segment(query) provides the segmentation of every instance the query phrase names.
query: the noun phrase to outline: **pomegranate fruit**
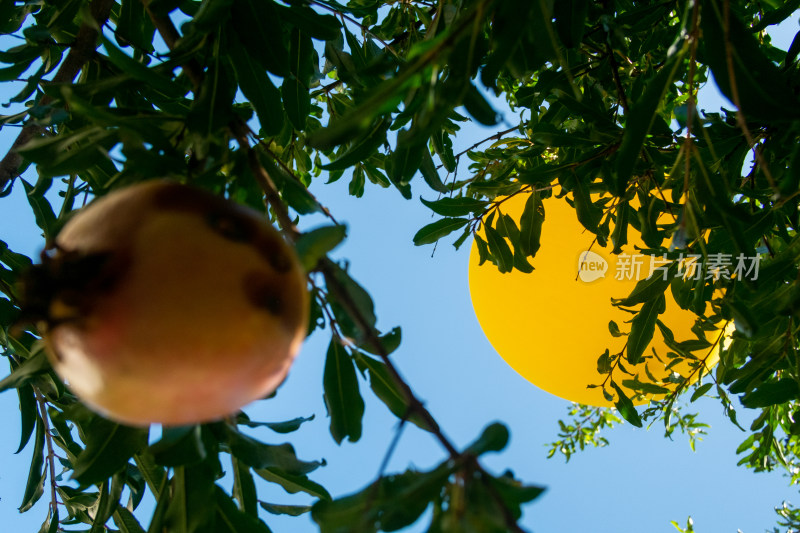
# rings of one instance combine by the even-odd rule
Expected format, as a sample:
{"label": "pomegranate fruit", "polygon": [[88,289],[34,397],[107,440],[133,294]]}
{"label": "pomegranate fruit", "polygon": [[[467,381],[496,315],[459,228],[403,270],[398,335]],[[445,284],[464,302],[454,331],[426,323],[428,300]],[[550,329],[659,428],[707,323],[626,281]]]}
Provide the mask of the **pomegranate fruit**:
{"label": "pomegranate fruit", "polygon": [[272,393],[285,378],[306,334],[308,301],[305,273],[293,249],[260,213],[196,188],[156,179],[115,191],[90,203],[68,221],[32,277],[34,284],[27,291],[43,310],[47,351],[55,370],[85,404],[109,418],[131,425],[161,424],[182,425],[215,420],[235,412],[242,406]]}

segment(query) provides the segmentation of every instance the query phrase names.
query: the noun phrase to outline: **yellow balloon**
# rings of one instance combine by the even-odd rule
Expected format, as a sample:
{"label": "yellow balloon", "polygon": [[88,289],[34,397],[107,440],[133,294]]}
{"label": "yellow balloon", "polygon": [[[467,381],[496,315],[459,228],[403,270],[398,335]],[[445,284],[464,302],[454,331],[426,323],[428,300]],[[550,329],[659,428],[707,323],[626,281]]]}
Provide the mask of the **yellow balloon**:
{"label": "yellow balloon", "polygon": [[[644,248],[643,242],[633,239],[634,230],[629,231],[629,243],[620,255],[611,254],[611,243],[605,250],[594,241],[594,236],[577,221],[576,212],[563,199],[544,199],[545,218],[540,239],[541,248],[531,262],[535,270],[529,275],[516,270],[502,274],[489,260],[480,266],[477,246],[473,241],[469,266],[469,283],[472,302],[481,327],[495,349],[510,366],[530,382],[549,393],[568,400],[594,406],[613,406],[604,396],[602,387],[586,388],[590,385],[601,385],[606,375],[598,373],[597,362],[607,347],[612,355],[623,351],[627,336],[613,337],[609,330],[609,322],[613,320],[622,332],[629,332],[632,315],[612,305],[611,300],[627,297],[639,280],[650,276],[651,257],[640,255],[632,244]],[[674,387],[663,382],[673,371],[685,376],[693,371],[687,361],[667,369],[669,351],[657,326],[653,339],[643,354],[646,358],[634,367],[622,356],[622,365],[641,382]],[[671,329],[677,342],[697,338],[690,330],[697,316],[680,308],[666,290],[666,311],[658,318]],[[501,203],[500,210],[519,223],[528,194],[519,194]],[[635,378],[615,368],[614,380],[632,400],[636,393],[623,385],[622,381]],[[718,362],[718,353],[712,353],[705,363],[709,367]],[[605,389],[616,397],[609,380]],[[645,403],[649,398],[639,397],[634,403]],[[710,351],[706,348],[698,357],[705,357]],[[634,265],[638,262],[640,271],[637,277]]]}

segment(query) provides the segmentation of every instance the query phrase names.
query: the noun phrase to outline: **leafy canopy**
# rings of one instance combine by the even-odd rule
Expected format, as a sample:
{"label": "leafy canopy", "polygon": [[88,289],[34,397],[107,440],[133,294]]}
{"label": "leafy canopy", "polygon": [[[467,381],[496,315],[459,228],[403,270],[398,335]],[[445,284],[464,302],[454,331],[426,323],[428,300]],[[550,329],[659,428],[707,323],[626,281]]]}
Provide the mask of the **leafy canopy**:
{"label": "leafy canopy", "polygon": [[[416,522],[426,509],[433,509],[428,531],[519,531],[521,505],[536,498],[542,489],[485,471],[479,456],[504,448],[509,432],[493,424],[469,448],[458,451],[395,368],[389,355],[401,342],[400,329],[378,332],[371,295],[327,254],[345,237],[345,230],[307,189],[314,179],[349,179],[350,194],[360,197],[367,186],[393,187],[410,200],[413,181],[439,219],[419,230],[414,244],[428,245],[455,233],[457,247],[474,235],[481,257],[503,271],[530,270],[546,215],[540,199],[555,194],[574,205],[576,218],[603,244],[610,241],[618,252],[631,232],[639,233],[651,252],[675,263],[692,253],[705,265],[697,277],[674,277],[667,283],[642,282],[622,304],[634,313],[631,330],[611,333],[636,335],[636,348],[601,356],[602,386],[622,417],[634,426],[662,418],[669,434],[678,426],[695,435],[703,426],[681,410],[680,398],[716,395],[735,424],[734,397],[760,413],[740,448],[743,463],[760,471],[781,464],[798,476],[800,369],[798,360],[800,120],[797,37],[786,52],[773,46],[764,30],[796,14],[800,2],[567,0],[450,0],[405,2],[309,0],[48,0],[22,3],[0,0],[0,31],[18,44],[0,52],[0,80],[19,90],[0,124],[17,136],[14,148],[0,163],[2,194],[23,187],[44,239],[49,243],[83,194],[99,195],[124,184],[164,176],[194,184],[268,212],[301,252],[313,298],[311,327],[331,335],[322,385],[335,442],[360,439],[366,386],[403,422],[417,424],[442,444],[448,458],[432,470],[383,475],[361,491],[336,500],[309,476],[321,463],[298,459],[291,444],[260,443],[246,429],[261,425],[241,414],[213,424],[167,430],[156,444],[148,445],[148,431],[119,426],[88,412],[52,373],[33,326],[20,325],[19,279],[32,260],[0,244],[0,339],[12,373],[0,382],[0,391],[17,390],[22,420],[20,448],[35,447],[20,510],[28,510],[47,492],[50,505],[42,531],[100,531],[107,522],[122,531],[268,531],[266,512],[298,515],[309,511],[322,532],[396,530]],[[637,411],[630,398],[651,388],[625,369],[643,357],[663,357],[667,364],[690,360],[699,374],[706,370],[704,332],[720,322],[734,322],[736,331],[711,376],[695,383],[676,377],[667,396]],[[552,453],[605,443],[596,431],[619,420],[612,411],[575,408],[571,413],[588,423],[565,423]],[[494,126],[501,120],[484,88],[506,101],[520,121],[461,152],[456,150],[458,130],[469,121]],[[663,294],[697,314],[696,339],[677,339],[658,316]],[[276,505],[258,500],[256,478],[317,499],[313,507]],[[758,279],[744,279],[706,266],[720,256],[761,258]],[[695,95],[711,76],[732,104],[720,113],[699,112]],[[501,211],[503,197],[530,195],[521,228]],[[330,225],[305,233],[298,231],[294,218],[318,212],[329,215]],[[671,341],[669,354],[651,354],[646,348],[657,327]],[[152,517],[135,512],[146,492],[157,501]],[[224,456],[235,479],[231,491],[219,484]],[[302,421],[264,424],[279,433],[291,433]],[[782,519],[800,521],[793,509],[783,508]],[[79,484],[63,483],[62,469]]]}

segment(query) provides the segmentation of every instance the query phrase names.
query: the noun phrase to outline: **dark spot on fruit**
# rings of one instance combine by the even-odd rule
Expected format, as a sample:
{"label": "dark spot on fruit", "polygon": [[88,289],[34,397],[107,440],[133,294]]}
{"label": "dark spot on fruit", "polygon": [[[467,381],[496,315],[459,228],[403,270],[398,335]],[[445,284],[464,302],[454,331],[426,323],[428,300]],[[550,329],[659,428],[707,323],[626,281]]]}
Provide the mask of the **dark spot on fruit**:
{"label": "dark spot on fruit", "polygon": [[227,239],[235,242],[248,243],[252,241],[257,229],[253,220],[244,217],[237,213],[229,212],[212,212],[205,217],[207,222],[212,229]]}
{"label": "dark spot on fruit", "polygon": [[258,308],[267,310],[271,314],[275,316],[282,316],[284,309],[283,292],[282,288],[274,277],[267,273],[261,272],[251,272],[245,276],[244,283],[244,288],[246,296],[252,305]]}
{"label": "dark spot on fruit", "polygon": [[285,251],[285,246],[279,235],[260,234],[254,243],[261,256],[267,260],[274,270],[280,273],[285,273],[290,271],[292,267],[292,263],[290,258]]}
{"label": "dark spot on fruit", "polygon": [[196,212],[223,212],[232,210],[232,205],[226,200],[210,192],[200,189],[175,183],[166,183],[154,191],[153,204],[156,209]]}

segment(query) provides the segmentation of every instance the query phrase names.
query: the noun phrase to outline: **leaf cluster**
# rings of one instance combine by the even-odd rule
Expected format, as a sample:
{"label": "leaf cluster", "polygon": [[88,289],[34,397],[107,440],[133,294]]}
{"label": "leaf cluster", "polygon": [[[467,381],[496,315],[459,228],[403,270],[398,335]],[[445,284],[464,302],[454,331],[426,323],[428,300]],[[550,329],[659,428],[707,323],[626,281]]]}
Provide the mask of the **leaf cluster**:
{"label": "leaf cluster", "polygon": [[[0,126],[19,134],[13,151],[0,161],[0,196],[22,187],[46,243],[84,200],[129,183],[160,177],[191,183],[268,213],[297,248],[308,272],[312,303],[309,331],[324,330],[330,337],[322,386],[334,442],[360,439],[367,387],[400,421],[422,427],[445,448],[448,458],[433,470],[384,475],[360,492],[336,500],[307,476],[322,463],[297,459],[291,445],[260,442],[243,430],[259,425],[240,415],[216,424],[168,430],[152,445],[146,431],[118,426],[85,411],[48,367],[35,324],[25,324],[19,280],[32,261],[0,244],[0,339],[11,370],[0,390],[18,390],[22,420],[21,448],[34,446],[33,461],[21,508],[27,510],[51,487],[51,506],[43,532],[86,525],[98,532],[111,520],[120,531],[267,531],[259,510],[295,515],[310,511],[322,531],[400,529],[433,508],[429,531],[519,531],[520,505],[537,497],[541,489],[486,472],[477,457],[505,446],[503,426],[489,426],[477,443],[459,452],[395,368],[390,355],[401,342],[401,330],[378,331],[375,305],[368,293],[330,253],[346,236],[346,230],[309,190],[312,181],[349,179],[349,192],[359,198],[374,184],[412,198],[412,185],[424,187],[423,203],[441,217],[417,231],[413,243],[426,246],[458,232],[456,248],[473,238],[481,259],[504,272],[533,270],[547,216],[542,199],[568,202],[598,245],[618,251],[639,234],[649,254],[670,260],[668,279],[644,279],[618,305],[632,313],[629,325],[610,324],[609,335],[628,336],[625,350],[600,356],[598,383],[623,419],[636,426],[661,418],[669,435],[676,426],[700,436],[703,424],[676,409],[678,396],[693,388],[691,401],[713,393],[736,424],[735,396],[745,408],[763,410],[740,449],[746,464],[761,470],[781,463],[795,472],[800,451],[798,329],[800,79],[797,36],[788,51],[774,47],[764,29],[794,15],[798,3],[655,0],[636,2],[454,0],[407,2],[311,0],[50,0],[22,3],[0,0],[0,32],[20,43],[0,53],[0,80],[18,89]],[[550,454],[606,444],[597,431],[620,420],[614,412],[576,410],[585,423],[565,424]],[[519,121],[460,152],[457,135],[468,122],[497,127],[501,105],[518,113]],[[317,499],[313,506],[269,503],[257,499],[256,477]],[[650,357],[669,367],[686,362],[693,372],[660,381],[627,370]],[[667,297],[698,317],[690,337],[660,320]],[[719,112],[700,110],[696,92],[711,76],[732,104]],[[759,258],[757,277],[723,267],[707,269],[714,258]],[[729,322],[736,328],[709,377],[708,356],[722,340],[716,330]],[[145,491],[158,503],[146,526],[133,514]],[[527,197],[520,221],[505,213],[503,203],[515,194]],[[322,214],[331,222],[302,233],[296,223],[310,214]],[[229,456],[234,488],[220,486],[221,454]],[[657,328],[667,341],[667,353],[655,353],[650,342]],[[683,275],[687,255],[701,258],[697,276]],[[638,395],[655,395],[660,399],[637,411],[632,400]],[[267,425],[278,432],[297,429],[300,420]],[[80,488],[61,481],[69,472]]]}

